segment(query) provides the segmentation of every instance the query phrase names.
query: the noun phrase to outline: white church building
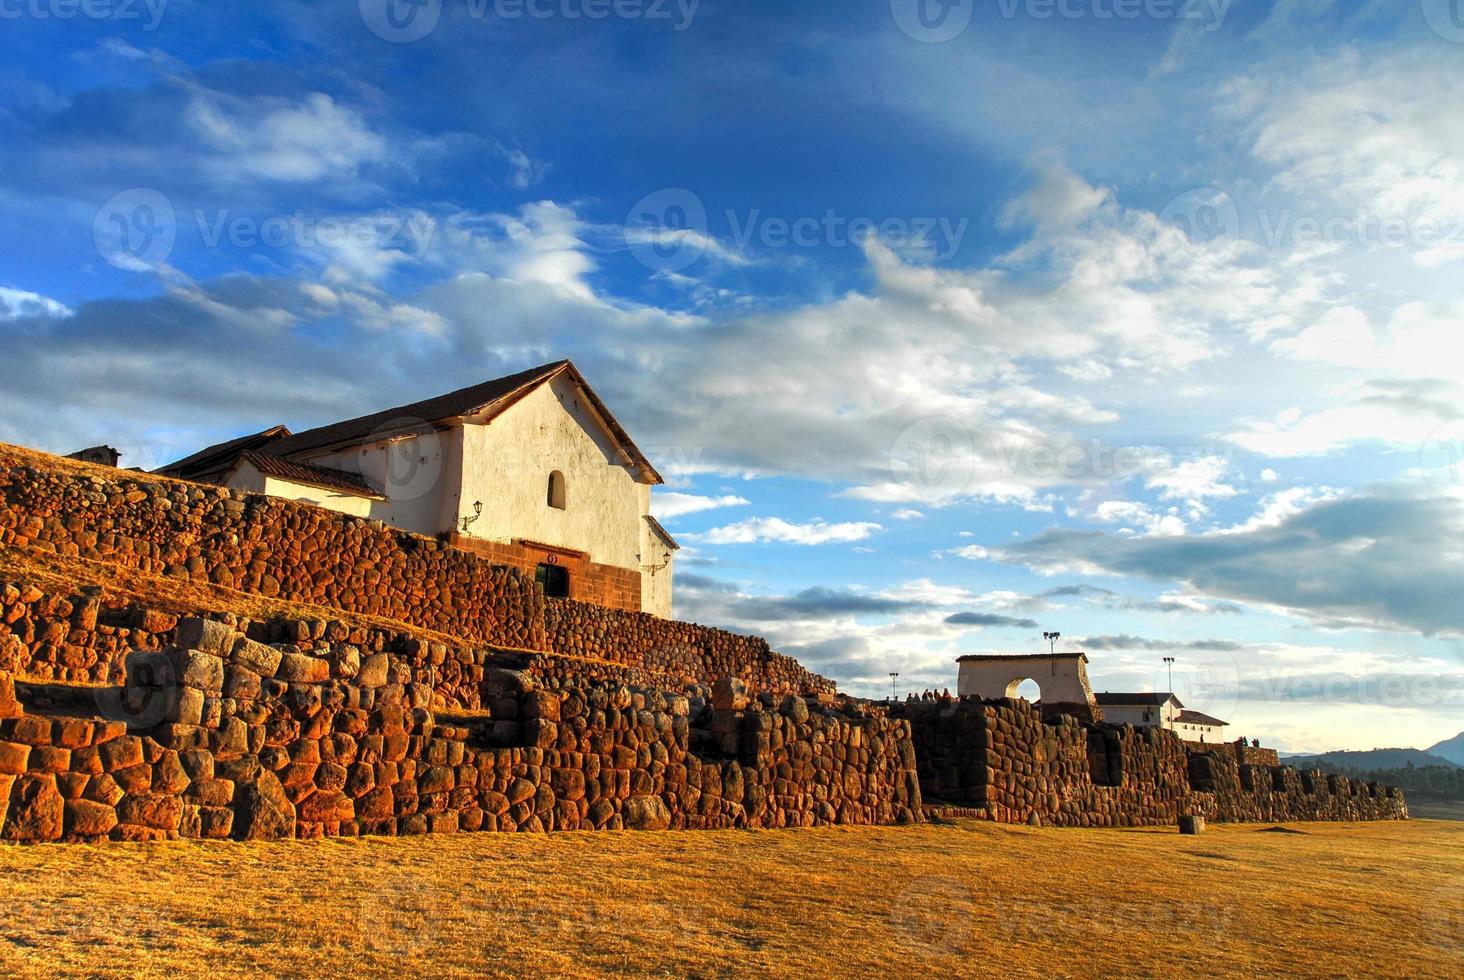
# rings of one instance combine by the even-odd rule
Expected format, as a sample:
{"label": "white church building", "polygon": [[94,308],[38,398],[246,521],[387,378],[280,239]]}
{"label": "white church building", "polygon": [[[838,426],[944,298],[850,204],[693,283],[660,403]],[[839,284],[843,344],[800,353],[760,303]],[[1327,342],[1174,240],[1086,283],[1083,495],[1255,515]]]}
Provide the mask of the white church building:
{"label": "white church building", "polygon": [[431,536],[533,574],[549,596],[562,596],[669,618],[672,611],[672,571],[677,544],[650,514],[650,491],[663,479],[571,362],[563,360],[421,401],[297,433],[281,425],[210,447],[158,470],[161,474],[306,502]]}

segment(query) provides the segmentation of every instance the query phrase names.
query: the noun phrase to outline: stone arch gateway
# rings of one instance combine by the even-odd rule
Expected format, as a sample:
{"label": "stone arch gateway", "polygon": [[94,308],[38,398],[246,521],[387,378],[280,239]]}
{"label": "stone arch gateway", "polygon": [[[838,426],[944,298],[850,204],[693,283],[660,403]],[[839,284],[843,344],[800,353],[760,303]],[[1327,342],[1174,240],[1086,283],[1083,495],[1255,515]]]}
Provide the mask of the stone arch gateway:
{"label": "stone arch gateway", "polygon": [[956,659],[959,666],[957,695],[990,699],[1015,698],[1021,683],[1031,680],[1040,688],[1043,714],[1063,713],[1076,715],[1087,720],[1101,720],[1101,712],[1096,706],[1086,672],[1087,656],[1081,652],[1030,655],[1022,654],[965,655]]}

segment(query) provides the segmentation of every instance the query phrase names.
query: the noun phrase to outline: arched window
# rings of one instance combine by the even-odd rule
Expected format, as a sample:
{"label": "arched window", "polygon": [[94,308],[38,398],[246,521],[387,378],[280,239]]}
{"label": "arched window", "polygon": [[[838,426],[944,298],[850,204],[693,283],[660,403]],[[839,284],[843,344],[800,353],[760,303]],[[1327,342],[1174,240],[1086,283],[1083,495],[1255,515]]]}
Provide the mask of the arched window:
{"label": "arched window", "polygon": [[549,507],[563,510],[566,506],[566,495],[565,480],[562,472],[556,470],[549,474],[547,485],[547,503]]}

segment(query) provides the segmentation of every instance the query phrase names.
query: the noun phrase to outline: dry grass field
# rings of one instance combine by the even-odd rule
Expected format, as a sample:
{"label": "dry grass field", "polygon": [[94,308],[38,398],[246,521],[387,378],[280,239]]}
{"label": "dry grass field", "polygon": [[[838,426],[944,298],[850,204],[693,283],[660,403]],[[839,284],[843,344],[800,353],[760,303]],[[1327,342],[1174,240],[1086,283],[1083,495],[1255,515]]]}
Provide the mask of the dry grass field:
{"label": "dry grass field", "polygon": [[148,845],[0,847],[0,973],[10,975],[198,976],[282,975],[565,976],[943,975],[1058,976],[1464,976],[1464,824],[1417,820],[1406,823],[1218,827],[1191,839],[1167,830],[1104,831],[1048,830],[970,822],[903,828],[836,828],[804,831],[455,836],[259,844],[182,842]]}

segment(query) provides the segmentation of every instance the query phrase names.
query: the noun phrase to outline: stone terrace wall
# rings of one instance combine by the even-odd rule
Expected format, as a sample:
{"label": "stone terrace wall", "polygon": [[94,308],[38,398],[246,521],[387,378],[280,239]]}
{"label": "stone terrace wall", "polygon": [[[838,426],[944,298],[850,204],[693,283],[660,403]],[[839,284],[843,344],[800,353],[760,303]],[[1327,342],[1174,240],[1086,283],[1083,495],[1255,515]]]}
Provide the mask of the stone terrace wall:
{"label": "stone terrace wall", "polygon": [[511,831],[813,826],[919,820],[920,799],[909,726],[866,706],[827,711],[798,697],[750,699],[737,681],[720,684],[715,705],[609,684],[543,691],[524,673],[494,668],[484,677],[484,707],[455,715],[430,711],[431,692],[405,660],[388,652],[366,654],[351,644],[265,645],[213,621],[187,618],[177,626],[178,646],[131,655],[128,686],[119,694],[132,723],[86,716],[94,704],[50,703],[44,715],[33,713],[43,691],[21,691],[31,706],[22,713],[8,676],[0,675],[0,839],[16,841],[158,839],[177,836],[259,838],[493,830]]}
{"label": "stone terrace wall", "polygon": [[1181,814],[1199,814],[1216,821],[1389,819],[1407,817],[1401,791],[1381,787],[1360,792],[1355,784],[1326,780],[1285,767],[1243,764],[1215,746],[1194,754],[1171,732],[1126,726],[1086,725],[1069,716],[1045,723],[1038,710],[1023,700],[896,703],[891,716],[910,720],[924,798],[980,811],[991,820],[1075,826],[1173,825]]}
{"label": "stone terrace wall", "polygon": [[1222,754],[1242,764],[1277,766],[1281,764],[1277,749],[1262,747],[1253,747],[1242,738],[1231,742],[1213,743],[1185,740],[1183,745],[1192,753],[1215,752]]}
{"label": "stone terrace wall", "polygon": [[349,612],[395,619],[485,643],[544,650],[541,595],[532,579],[515,570],[491,565],[461,551],[372,522],[294,502],[177,481],[94,475],[22,464],[0,452],[0,548],[34,549],[107,561],[154,575],[199,580],[271,598],[328,606]]}
{"label": "stone terrace wall", "polygon": [[545,601],[545,624],[549,647],[559,653],[639,666],[662,675],[675,686],[728,676],[740,678],[755,690],[778,694],[834,693],[833,681],[805,670],[796,660],[772,651],[764,639],[657,617],[643,613],[611,609],[572,600],[551,598]]}
{"label": "stone terrace wall", "polygon": [[[0,448],[0,548],[27,549],[110,562],[149,574],[213,584],[280,601],[324,606],[360,615],[390,619],[452,636],[468,646],[548,651],[620,664],[646,684],[673,689],[726,676],[740,677],[755,689],[776,694],[833,693],[835,684],[770,649],[764,639],[567,600],[545,600],[531,576],[430,539],[305,504],[209,486],[136,476],[54,460],[55,466],[35,465],[50,457]],[[8,642],[15,670],[41,678],[96,684],[116,675],[129,630],[163,632],[157,622],[131,622],[109,614],[98,596],[47,596],[21,582],[0,594],[0,642]]]}

